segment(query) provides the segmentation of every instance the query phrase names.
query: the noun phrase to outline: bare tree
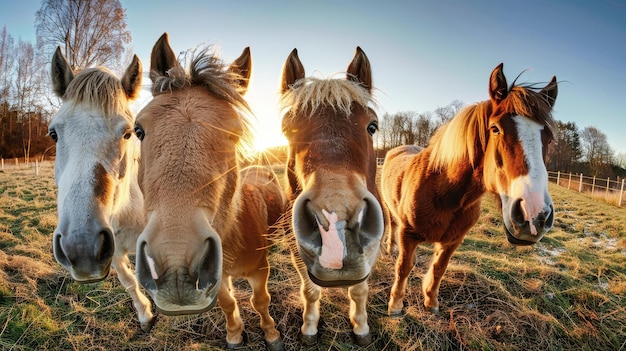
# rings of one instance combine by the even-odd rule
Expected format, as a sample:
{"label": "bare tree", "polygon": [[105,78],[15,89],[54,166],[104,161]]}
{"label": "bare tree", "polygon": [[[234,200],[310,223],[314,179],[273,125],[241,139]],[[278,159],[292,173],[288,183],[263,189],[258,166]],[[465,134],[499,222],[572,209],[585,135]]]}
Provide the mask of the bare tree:
{"label": "bare tree", "polygon": [[36,26],[37,44],[46,57],[51,57],[54,50],[60,45],[64,50],[65,55],[73,69],[88,67],[96,65],[107,65],[115,70],[119,70],[126,45],[131,42],[131,34],[126,28],[126,11],[121,5],[120,0],[43,0],[41,9],[36,12]]}
{"label": "bare tree", "polygon": [[585,128],[581,133],[581,141],[583,149],[583,154],[585,159],[588,163],[593,176],[598,176],[609,169],[612,163],[612,151],[608,143],[606,135],[597,128],[592,126],[590,126]]}
{"label": "bare tree", "polygon": [[13,120],[11,119],[9,114],[11,102],[11,74],[8,72],[12,72],[14,60],[14,38],[7,32],[6,27],[3,27],[2,31],[0,31],[0,150],[6,150],[8,146],[7,141],[8,137],[13,133]]}
{"label": "bare tree", "polygon": [[550,169],[568,172],[572,171],[575,164],[580,160],[582,153],[580,135],[578,128],[574,122],[569,122],[565,123],[559,120],[555,121],[554,133],[555,143],[550,144],[548,148],[547,162]]}
{"label": "bare tree", "polygon": [[429,141],[437,127],[437,123],[433,121],[432,114],[431,112],[425,112],[418,115],[416,122],[416,144],[424,147],[428,145]]}
{"label": "bare tree", "polygon": [[[19,40],[17,45],[14,81],[14,95],[15,107],[17,114],[17,122],[23,125],[22,145],[26,163],[30,157],[32,138],[33,140],[33,118],[40,118],[42,114],[41,104],[39,101],[44,89],[45,75],[43,62],[37,59],[32,43]],[[38,126],[39,122],[34,124]]]}

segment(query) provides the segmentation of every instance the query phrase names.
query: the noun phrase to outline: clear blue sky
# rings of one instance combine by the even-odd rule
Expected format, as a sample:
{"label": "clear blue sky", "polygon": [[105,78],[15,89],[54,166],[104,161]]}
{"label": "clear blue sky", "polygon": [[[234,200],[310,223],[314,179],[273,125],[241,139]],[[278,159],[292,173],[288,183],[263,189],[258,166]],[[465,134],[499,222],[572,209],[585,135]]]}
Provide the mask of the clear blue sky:
{"label": "clear blue sky", "polygon": [[[380,114],[402,111],[432,111],[455,100],[470,103],[487,99],[488,78],[494,67],[502,61],[510,83],[522,70],[530,69],[522,75],[522,82],[547,82],[555,74],[560,82],[554,117],[565,122],[573,120],[581,130],[587,126],[595,126],[605,133],[612,148],[626,154],[626,2],[622,0],[588,0],[467,1],[463,0],[417,1],[271,1],[141,1],[121,0],[127,11],[127,24],[133,38],[133,47],[148,70],[151,47],[163,32],[168,32],[174,50],[178,52],[203,44],[215,44],[227,62],[235,59],[246,45],[251,47],[254,65],[248,98],[261,125],[260,129],[270,144],[282,142],[277,105],[280,72],[284,61],[291,50],[297,48],[308,75],[328,76],[346,69],[357,45],[362,47],[371,61]],[[34,14],[42,2],[30,0],[0,3],[0,23],[17,39],[34,41]],[[143,85],[150,86],[147,78]]]}

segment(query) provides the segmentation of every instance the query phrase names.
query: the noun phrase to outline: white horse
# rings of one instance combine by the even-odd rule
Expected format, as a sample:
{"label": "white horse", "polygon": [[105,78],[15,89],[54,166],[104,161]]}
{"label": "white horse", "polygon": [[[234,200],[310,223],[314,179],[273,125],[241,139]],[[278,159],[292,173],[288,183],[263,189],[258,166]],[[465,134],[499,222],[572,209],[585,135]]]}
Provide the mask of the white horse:
{"label": "white horse", "polygon": [[55,180],[58,190],[57,206],[58,224],[53,236],[54,256],[79,284],[105,280],[111,267],[115,270],[121,283],[131,296],[143,331],[149,331],[154,322],[150,301],[141,291],[127,255],[134,253],[138,236],[145,225],[143,210],[143,197],[137,183],[138,158],[140,150],[134,131],[134,118],[129,106],[130,102],[138,97],[141,86],[141,63],[136,54],[121,80],[107,69],[102,67],[85,69],[75,75],[69,64],[58,47],[52,59],[51,72],[55,95],[62,97],[62,105],[50,123],[49,134],[56,143]]}

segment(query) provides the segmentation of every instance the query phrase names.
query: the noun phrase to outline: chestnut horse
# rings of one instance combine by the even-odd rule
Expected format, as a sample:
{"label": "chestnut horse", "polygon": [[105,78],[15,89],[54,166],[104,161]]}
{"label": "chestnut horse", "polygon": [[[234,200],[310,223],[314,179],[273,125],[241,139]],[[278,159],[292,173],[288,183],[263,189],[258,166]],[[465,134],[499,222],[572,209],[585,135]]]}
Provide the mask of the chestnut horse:
{"label": "chestnut horse", "polygon": [[539,92],[530,86],[513,85],[509,88],[500,63],[491,74],[489,85],[490,99],[465,108],[449,122],[438,130],[431,140],[428,147],[422,150],[415,146],[401,146],[388,152],[382,169],[381,190],[389,218],[389,250],[394,244],[394,239],[399,241],[395,278],[391,291],[388,309],[390,315],[401,314],[408,277],[414,264],[416,246],[423,242],[434,243],[433,261],[423,280],[424,305],[434,313],[439,309],[438,293],[441,280],[453,253],[462,242],[466,234],[479,218],[482,195],[486,192],[497,194],[502,212],[506,237],[513,245],[530,245],[538,242],[554,223],[554,207],[548,189],[548,176],[544,161],[548,144],[553,139],[551,111],[557,96],[556,77]]}
{"label": "chestnut horse", "polygon": [[58,189],[57,202],[58,224],[53,235],[53,249],[55,258],[79,284],[105,280],[111,267],[117,272],[120,282],[130,294],[138,314],[142,329],[149,332],[154,320],[149,299],[143,294],[133,272],[127,255],[135,252],[137,238],[144,226],[143,213],[143,199],[137,183],[137,174],[139,151],[138,142],[133,132],[134,118],[129,106],[131,101],[138,97],[141,86],[141,63],[135,55],[121,80],[105,67],[83,69],[76,76],[58,47],[53,56],[51,67],[52,80],[55,94],[62,99],[62,105],[50,123],[49,134],[56,143],[55,180]]}
{"label": "chestnut horse", "polygon": [[366,308],[368,289],[367,280],[377,257],[384,227],[382,210],[376,185],[376,162],[372,137],[378,129],[377,116],[370,106],[373,102],[371,67],[365,54],[358,46],[355,55],[347,70],[347,79],[325,79],[305,78],[305,70],[294,48],[283,66],[281,93],[281,106],[285,112],[282,121],[282,128],[289,145],[287,165],[288,197],[292,202],[291,215],[294,238],[290,238],[292,256],[302,282],[301,289],[304,305],[301,335],[303,343],[310,344],[317,341],[321,287],[347,287],[350,300],[350,317],[356,342],[362,346],[371,343]]}
{"label": "chestnut horse", "polygon": [[247,89],[252,66],[249,48],[227,68],[219,58],[204,50],[195,56],[187,73],[179,63],[169,43],[167,32],[154,45],[151,56],[152,99],[139,113],[136,122],[136,132],[141,141],[142,154],[139,171],[139,183],[144,195],[147,224],[137,243],[137,277],[152,298],[158,310],[167,315],[196,314],[212,308],[217,300],[226,317],[227,342],[230,349],[243,344],[243,324],[236,301],[232,294],[231,278],[245,277],[253,289],[251,304],[259,314],[267,345],[271,349],[283,349],[283,344],[273,319],[269,314],[270,296],[267,289],[269,270],[267,255],[269,227],[283,214],[286,199],[273,171],[258,167],[238,171],[242,148],[250,142],[249,108],[243,96]]}

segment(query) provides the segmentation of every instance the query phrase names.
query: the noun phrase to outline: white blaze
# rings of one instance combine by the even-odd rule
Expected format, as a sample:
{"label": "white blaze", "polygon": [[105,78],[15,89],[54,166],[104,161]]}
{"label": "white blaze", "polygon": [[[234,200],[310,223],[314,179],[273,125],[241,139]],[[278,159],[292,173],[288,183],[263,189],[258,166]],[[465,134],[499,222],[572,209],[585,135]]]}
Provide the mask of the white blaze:
{"label": "white blaze", "polygon": [[517,126],[518,137],[522,145],[528,169],[528,174],[523,176],[518,177],[512,180],[510,197],[514,199],[518,198],[522,199],[520,205],[525,218],[529,223],[531,233],[537,235],[537,230],[533,223],[533,219],[541,212],[544,206],[544,195],[548,180],[548,174],[543,159],[541,132],[544,127],[538,123],[526,117],[520,116],[514,116],[513,119]]}

